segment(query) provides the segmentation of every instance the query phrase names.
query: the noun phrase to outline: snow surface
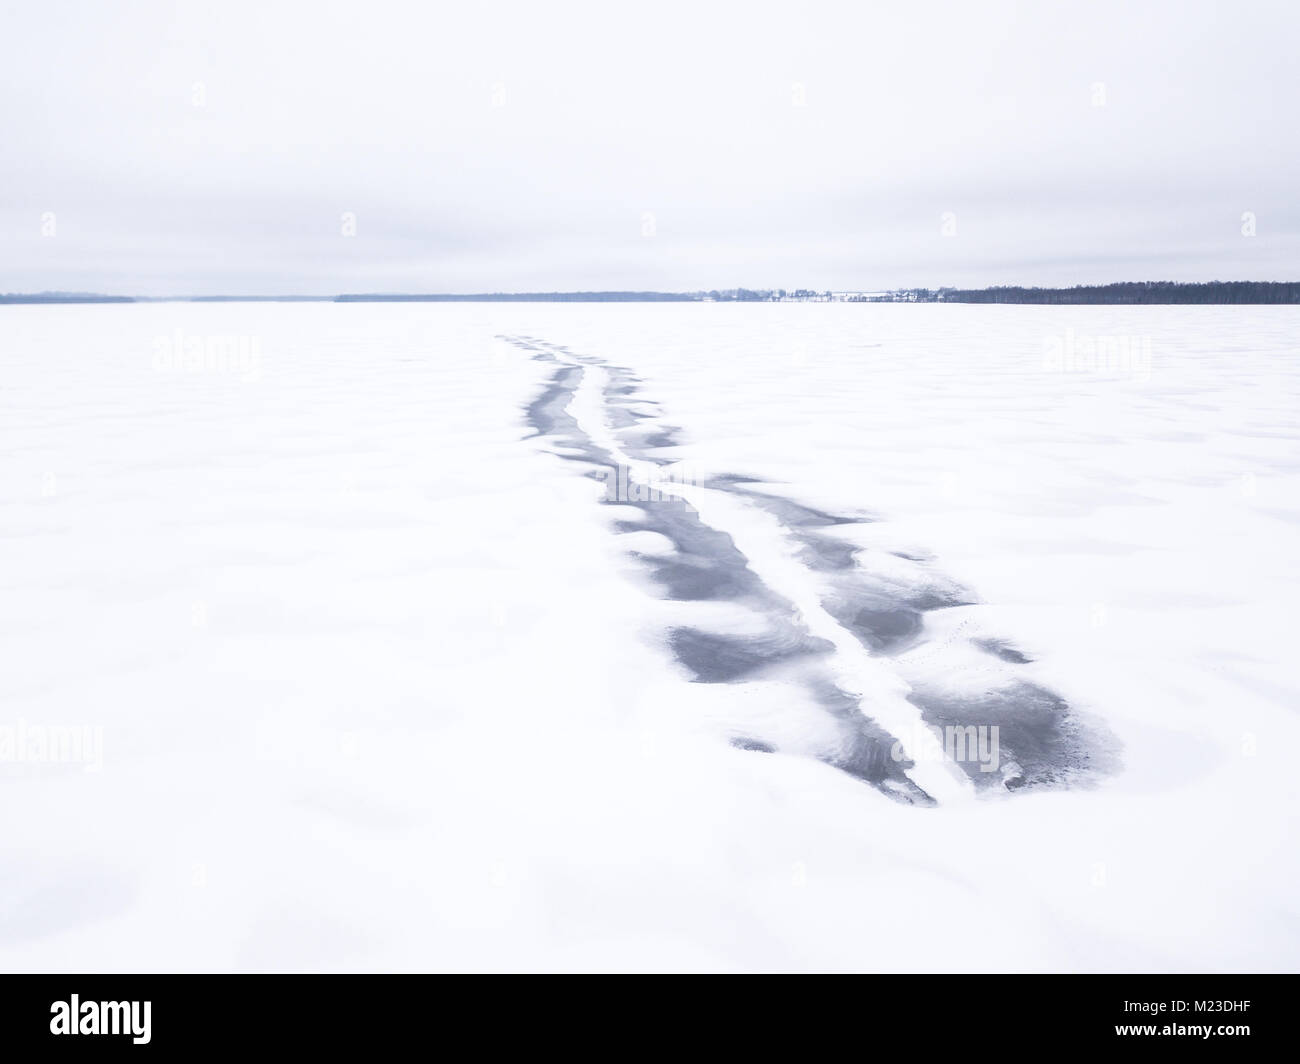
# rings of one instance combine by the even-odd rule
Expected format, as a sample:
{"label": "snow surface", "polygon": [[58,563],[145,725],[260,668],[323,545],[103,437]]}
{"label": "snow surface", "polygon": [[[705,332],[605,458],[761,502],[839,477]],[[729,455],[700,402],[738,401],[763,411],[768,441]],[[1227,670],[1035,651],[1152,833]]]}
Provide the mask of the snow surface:
{"label": "snow surface", "polygon": [[[5,307],[0,315],[1,730],[103,729],[100,766],[16,758],[1,762],[0,966],[7,970],[1294,970],[1300,957],[1293,753],[1300,749],[1291,617],[1300,569],[1297,308],[1064,308],[919,305],[412,305],[145,304]],[[557,368],[508,338],[556,349],[591,381],[570,405],[613,445],[627,444],[590,390],[618,366],[639,379],[629,407],[675,428],[676,446],[657,453],[711,476],[743,475],[780,500],[874,519],[827,529],[867,562],[912,567],[973,590],[973,603],[928,612],[921,646],[869,661],[893,690],[943,682],[976,635],[1023,650],[1026,675],[1105,727],[1119,762],[1093,781],[1012,791],[999,786],[910,805],[825,760],[840,723],[778,672],[733,683],[694,683],[665,634],[684,622],[736,634],[749,622],[732,603],[673,600],[652,578],[645,559],[671,557],[672,543],[651,529],[618,535],[601,486],[526,420]],[[696,492],[767,584],[816,608],[761,510]],[[256,358],[195,366],[166,356],[180,338],[246,337]],[[1087,338],[1113,340],[1110,359],[1087,357]],[[775,754],[733,745],[759,735]]]}

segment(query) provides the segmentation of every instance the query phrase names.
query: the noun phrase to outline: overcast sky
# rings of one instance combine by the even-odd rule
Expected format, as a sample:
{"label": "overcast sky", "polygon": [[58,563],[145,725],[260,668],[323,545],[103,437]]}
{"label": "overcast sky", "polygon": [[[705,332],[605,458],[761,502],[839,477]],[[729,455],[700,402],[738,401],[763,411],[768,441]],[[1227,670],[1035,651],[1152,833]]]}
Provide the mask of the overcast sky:
{"label": "overcast sky", "polygon": [[0,2],[0,291],[76,290],[142,294],[421,292],[764,287],[855,289],[1008,283],[1063,284],[1138,279],[1300,279],[1300,2],[1012,2],[758,3],[382,2]]}

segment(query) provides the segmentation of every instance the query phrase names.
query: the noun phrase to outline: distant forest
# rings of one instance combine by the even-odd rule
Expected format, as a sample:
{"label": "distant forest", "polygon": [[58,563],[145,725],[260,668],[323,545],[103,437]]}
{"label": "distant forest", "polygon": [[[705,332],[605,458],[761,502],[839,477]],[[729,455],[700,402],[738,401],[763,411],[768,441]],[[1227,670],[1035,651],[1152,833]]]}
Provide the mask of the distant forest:
{"label": "distant forest", "polygon": [[650,292],[609,292],[496,293],[464,294],[343,294],[335,299],[339,302],[675,302],[696,301],[701,297],[697,294]]}
{"label": "distant forest", "polygon": [[1062,289],[1003,286],[974,290],[942,289],[922,301],[1023,304],[1100,304],[1123,305],[1160,304],[1300,304],[1300,282],[1213,282],[1204,283],[1132,282]]}
{"label": "distant forest", "polygon": [[43,292],[34,294],[0,293],[0,304],[70,303],[129,303],[137,301],[133,297],[112,296],[87,293]]}

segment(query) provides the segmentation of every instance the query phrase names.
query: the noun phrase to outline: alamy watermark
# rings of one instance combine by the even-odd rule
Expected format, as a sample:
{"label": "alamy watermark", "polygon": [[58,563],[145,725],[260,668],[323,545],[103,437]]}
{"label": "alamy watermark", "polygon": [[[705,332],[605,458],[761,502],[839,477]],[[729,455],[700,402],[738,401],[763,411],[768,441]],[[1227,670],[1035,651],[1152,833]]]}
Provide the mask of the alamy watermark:
{"label": "alamy watermark", "polygon": [[[948,760],[958,763],[978,763],[981,772],[990,773],[998,771],[1001,762],[1000,755],[999,725],[955,725],[937,726],[918,724],[910,737],[911,741],[897,739],[892,746],[891,755],[895,761],[935,761]],[[927,735],[935,740],[938,749],[925,741]]]}
{"label": "alamy watermark", "polygon": [[1068,327],[1064,334],[1045,337],[1044,346],[1043,368],[1050,372],[1090,374],[1108,373],[1129,376],[1138,381],[1149,381],[1152,370],[1152,341],[1150,336],[1110,335],[1091,335],[1077,332]]}
{"label": "alamy watermark", "polygon": [[56,1036],[80,1035],[103,1036],[127,1036],[137,1045],[149,1044],[151,1037],[151,1001],[82,1001],[78,995],[72,994],[68,1000],[57,1000],[50,1005],[49,1032]]}
{"label": "alamy watermark", "polygon": [[172,333],[154,338],[152,364],[155,371],[170,373],[205,373],[237,376],[243,382],[254,382],[260,380],[262,351],[260,338],[256,336],[223,334],[187,334],[178,329]]}
{"label": "alamy watermark", "polygon": [[660,466],[649,463],[642,463],[633,467],[623,464],[599,468],[594,475],[606,485],[605,502],[644,504],[650,503],[674,505],[691,511],[695,509],[677,489],[683,486],[694,486],[697,482],[694,471],[682,463]]}
{"label": "alamy watermark", "polygon": [[82,765],[85,771],[99,771],[103,765],[103,727],[76,725],[44,725],[30,724],[21,719],[12,724],[0,724],[0,764],[59,764]]}

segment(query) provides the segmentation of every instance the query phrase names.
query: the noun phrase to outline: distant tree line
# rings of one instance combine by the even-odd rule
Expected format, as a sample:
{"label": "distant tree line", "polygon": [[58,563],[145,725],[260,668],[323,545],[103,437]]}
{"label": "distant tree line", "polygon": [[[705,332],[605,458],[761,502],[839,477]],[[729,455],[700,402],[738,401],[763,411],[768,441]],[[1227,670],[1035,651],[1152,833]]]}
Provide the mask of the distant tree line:
{"label": "distant tree line", "polygon": [[135,297],[102,295],[89,293],[42,292],[33,294],[11,293],[0,293],[0,304],[82,303],[128,303],[135,302]]}
{"label": "distant tree line", "polygon": [[1300,304],[1300,282],[1230,282],[1184,283],[1159,281],[1155,282],[1131,282],[1057,289],[1002,286],[980,289],[941,289],[924,301],[1021,304],[1095,304],[1118,305],[1164,304]]}
{"label": "distant tree line", "polygon": [[729,301],[752,302],[768,301],[772,299],[775,293],[770,290],[750,290],[742,288],[727,290],[712,290],[697,298],[706,297],[714,301]]}
{"label": "distant tree line", "polygon": [[[981,289],[914,288],[875,293],[835,293],[803,289],[731,289],[680,293],[635,291],[444,294],[347,294],[336,296],[244,296],[138,297],[141,302],[172,301],[212,302],[235,301],[440,302],[560,302],[583,303],[724,301],[745,302],[792,300],[867,302],[948,302],[990,304],[1030,304],[1053,305],[1082,304],[1132,305],[1151,304],[1300,304],[1300,282],[1228,282],[1186,283],[1158,281],[1055,288],[1000,286]],[[44,292],[31,294],[0,294],[0,304],[37,303],[136,303],[137,297],[61,292]]]}
{"label": "distant tree line", "polygon": [[690,293],[634,292],[611,292],[498,293],[458,294],[347,294],[336,297],[337,302],[671,302],[694,301],[701,299],[700,294]]}

